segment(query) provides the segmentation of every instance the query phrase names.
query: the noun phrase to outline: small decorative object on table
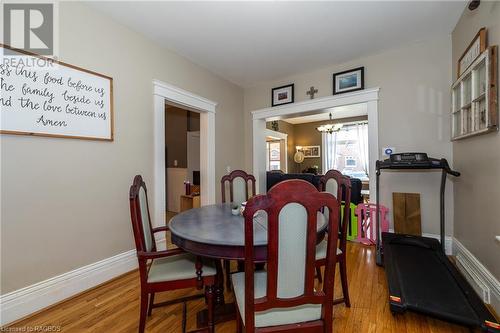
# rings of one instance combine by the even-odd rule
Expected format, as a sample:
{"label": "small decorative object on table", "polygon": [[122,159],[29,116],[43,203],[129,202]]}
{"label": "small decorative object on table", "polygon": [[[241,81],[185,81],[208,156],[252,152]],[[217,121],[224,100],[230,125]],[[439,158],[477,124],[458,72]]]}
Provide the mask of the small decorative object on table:
{"label": "small decorative object on table", "polygon": [[191,183],[188,181],[184,181],[185,189],[185,195],[190,195],[191,193]]}
{"label": "small decorative object on table", "polygon": [[272,106],[276,106],[281,105],[292,103],[294,102],[294,84],[291,84],[287,85],[275,88],[272,89]]}
{"label": "small decorative object on table", "polygon": [[333,74],[333,95],[343,93],[355,91],[364,89],[364,67],[361,67],[353,69]]}
{"label": "small decorative object on table", "polygon": [[245,201],[246,202],[242,202],[241,205],[240,209],[240,213],[242,216],[244,212],[246,207],[247,202]]}

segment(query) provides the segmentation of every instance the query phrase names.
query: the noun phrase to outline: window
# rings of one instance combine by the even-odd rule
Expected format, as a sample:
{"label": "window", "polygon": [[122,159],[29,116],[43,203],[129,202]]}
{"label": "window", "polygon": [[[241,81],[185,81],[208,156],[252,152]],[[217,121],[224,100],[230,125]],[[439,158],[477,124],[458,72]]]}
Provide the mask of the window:
{"label": "window", "polygon": [[332,169],[339,170],[342,174],[363,180],[368,180],[368,127],[366,122],[346,124],[337,132],[331,134],[323,133],[323,172]]}
{"label": "window", "polygon": [[345,156],[345,167],[351,167],[355,168],[357,166],[357,162],[355,158],[356,157],[350,156]]}
{"label": "window", "polygon": [[281,170],[281,145],[280,141],[269,141],[266,143],[267,147],[267,170],[270,171],[277,170]]}

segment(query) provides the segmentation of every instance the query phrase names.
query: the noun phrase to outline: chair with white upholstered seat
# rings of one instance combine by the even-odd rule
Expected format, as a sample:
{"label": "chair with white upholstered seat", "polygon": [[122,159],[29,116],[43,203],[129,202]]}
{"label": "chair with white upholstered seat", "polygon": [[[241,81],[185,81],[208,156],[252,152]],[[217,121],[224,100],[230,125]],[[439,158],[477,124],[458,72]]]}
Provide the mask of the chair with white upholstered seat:
{"label": "chair with white upholstered seat", "polygon": [[[136,175],[129,193],[131,218],[137,252],[141,285],[140,319],[139,324],[139,333],[145,332],[146,315],[150,315],[153,308],[186,301],[206,296],[208,308],[209,332],[214,332],[213,309],[213,292],[216,276],[216,269],[213,262],[199,258],[180,249],[157,251],[154,237],[155,233],[169,231],[167,226],[152,228],[150,220],[147,196],[147,190],[141,176]],[[198,295],[181,298],[166,302],[154,304],[154,296],[156,292],[160,292],[192,287],[205,288],[205,294]],[[182,327],[185,333],[185,304],[184,306]]]}
{"label": "chair with white upholstered seat", "polygon": [[[221,187],[222,203],[227,203],[226,194],[227,190],[229,190],[229,203],[236,205],[240,205],[256,194],[255,181],[256,181],[254,176],[242,170],[233,170],[229,175],[224,175],[221,179]],[[231,286],[230,277],[230,260],[224,260],[224,269],[226,273],[226,286],[229,292]],[[251,186],[251,190],[249,187],[249,182]]]}
{"label": "chair with white upholstered seat", "polygon": [[[237,307],[237,332],[277,332],[332,332],[334,276],[335,272],[335,247],[328,248],[326,258],[326,277],[322,290],[315,290],[314,286],[317,236],[318,211],[322,210],[329,211],[328,227],[332,230],[338,229],[339,206],[334,196],[328,193],[321,193],[311,184],[302,180],[287,180],[276,185],[265,195],[260,195],[249,199],[244,213],[245,221],[245,272],[231,274]],[[262,210],[267,214],[267,270],[255,272],[254,259],[254,215]],[[330,244],[337,244],[338,233],[332,232],[328,234]]]}
{"label": "chair with white upholstered seat", "polygon": [[[347,228],[351,214],[350,211],[351,183],[349,177],[342,175],[338,170],[329,170],[324,176],[320,178],[320,191],[324,191],[330,193],[335,196],[340,207],[342,202],[342,198],[344,198],[344,208],[343,217],[340,221],[339,239],[339,243],[336,251],[337,259],[339,266],[343,297],[334,300],[334,304],[343,303],[348,307],[350,307],[350,302],[348,288],[346,260]],[[322,281],[320,267],[325,266],[326,262],[326,256],[327,242],[323,241],[316,247],[316,259],[317,275],[320,282]]]}

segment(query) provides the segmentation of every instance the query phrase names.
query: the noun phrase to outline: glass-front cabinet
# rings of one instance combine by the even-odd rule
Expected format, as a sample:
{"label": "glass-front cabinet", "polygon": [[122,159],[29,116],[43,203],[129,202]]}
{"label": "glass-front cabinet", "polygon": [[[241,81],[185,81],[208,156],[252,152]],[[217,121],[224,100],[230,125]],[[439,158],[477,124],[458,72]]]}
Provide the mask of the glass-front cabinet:
{"label": "glass-front cabinet", "polygon": [[457,80],[452,86],[452,101],[451,120],[452,140],[456,140],[496,130],[498,125],[497,92],[497,46],[486,49]]}

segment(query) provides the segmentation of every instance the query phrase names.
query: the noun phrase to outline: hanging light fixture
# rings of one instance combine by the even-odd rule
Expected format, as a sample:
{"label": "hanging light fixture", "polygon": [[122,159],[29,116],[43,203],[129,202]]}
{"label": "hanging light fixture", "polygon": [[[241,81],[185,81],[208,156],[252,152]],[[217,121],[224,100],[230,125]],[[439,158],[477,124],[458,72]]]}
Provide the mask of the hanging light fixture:
{"label": "hanging light fixture", "polygon": [[[327,124],[324,124],[316,128],[319,132],[324,133],[332,134],[332,133],[340,131],[340,130],[343,126],[344,125],[340,123],[334,124],[336,123],[331,123]],[[331,122],[333,121],[331,112],[329,115],[329,117]]]}

